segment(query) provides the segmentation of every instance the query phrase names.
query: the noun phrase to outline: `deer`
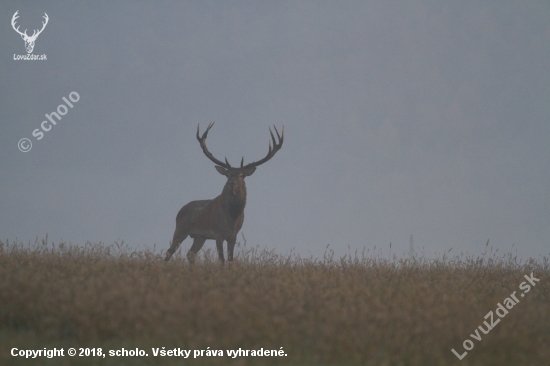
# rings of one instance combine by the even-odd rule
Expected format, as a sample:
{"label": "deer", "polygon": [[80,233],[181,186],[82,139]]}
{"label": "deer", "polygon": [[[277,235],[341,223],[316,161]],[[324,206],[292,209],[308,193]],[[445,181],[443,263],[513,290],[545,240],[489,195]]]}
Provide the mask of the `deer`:
{"label": "deer", "polygon": [[46,26],[49,20],[47,13],[42,17],[45,19],[45,22],[42,22],[42,29],[38,30],[34,30],[33,35],[29,37],[26,32],[27,30],[26,28],[24,32],[19,31],[19,25],[16,29],[16,19],[19,18],[18,14],[18,9],[14,14],[12,18],[11,24],[14,30],[19,34],[20,34],[25,43],[25,46],[27,53],[31,54],[33,51],[37,37],[39,36]]}
{"label": "deer", "polygon": [[263,159],[244,165],[244,156],[241,161],[240,167],[232,167],[225,157],[225,163],[214,157],[207,148],[205,141],[210,130],[215,122],[211,122],[204,133],[200,136],[200,125],[198,123],[196,137],[206,157],[216,164],[215,169],[222,175],[226,176],[227,180],[220,195],[213,199],[191,201],[181,208],[176,217],[176,227],[170,247],[166,252],[165,261],[169,261],[182,242],[189,236],[194,239],[193,243],[186,256],[190,264],[194,263],[197,253],[203,246],[206,240],[215,240],[219,260],[223,265],[225,261],[223,247],[223,241],[227,242],[228,261],[232,261],[237,235],[244,223],[244,210],[246,203],[246,193],[245,177],[252,175],[258,166],[268,161],[281,149],[284,138],[284,125],[280,135],[275,125],[274,127],[277,137],[277,141],[270,127],[271,142],[269,140],[269,149],[267,154]]}

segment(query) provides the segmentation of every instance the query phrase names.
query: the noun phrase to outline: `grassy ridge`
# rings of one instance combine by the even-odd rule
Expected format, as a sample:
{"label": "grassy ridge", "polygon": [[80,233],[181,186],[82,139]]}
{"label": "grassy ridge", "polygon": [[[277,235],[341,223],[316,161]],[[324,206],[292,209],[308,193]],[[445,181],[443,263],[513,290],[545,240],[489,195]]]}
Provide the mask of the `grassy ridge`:
{"label": "grassy ridge", "polygon": [[[83,247],[45,244],[30,247],[19,244],[0,243],[0,359],[9,364],[99,364],[212,364],[441,365],[541,365],[550,363],[550,268],[547,258],[518,265],[513,257],[468,258],[458,257],[430,261],[395,259],[391,261],[356,256],[337,259],[327,256],[322,260],[302,259],[296,256],[281,256],[267,251],[249,250],[230,265],[220,266],[208,250],[193,267],[178,255],[166,264],[154,252],[134,252],[118,244],[109,246],[88,244]],[[101,347],[105,350],[140,347],[150,354],[145,358],[63,358],[27,360],[9,355],[11,347],[35,349],[54,347]],[[152,357],[151,347],[213,350],[260,349],[279,350],[282,346],[287,357],[205,357],[190,359]],[[482,341],[475,341],[470,336],[484,320],[484,316],[514,291],[520,300],[488,335],[481,333]],[[531,272],[541,281],[521,298],[519,286]],[[464,353],[463,341],[467,339],[473,340],[474,347],[461,362],[451,353],[451,348]]]}

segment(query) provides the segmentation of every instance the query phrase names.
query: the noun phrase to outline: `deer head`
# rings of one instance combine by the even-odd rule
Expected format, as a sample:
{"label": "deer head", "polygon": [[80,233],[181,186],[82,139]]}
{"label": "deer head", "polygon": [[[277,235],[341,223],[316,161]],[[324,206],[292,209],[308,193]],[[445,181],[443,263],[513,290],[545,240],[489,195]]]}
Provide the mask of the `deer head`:
{"label": "deer head", "polygon": [[211,122],[201,137],[199,133],[200,123],[197,127],[197,134],[196,136],[205,155],[213,162],[217,165],[215,168],[221,174],[227,177],[227,181],[224,189],[224,193],[239,198],[246,199],[246,188],[244,178],[251,175],[255,172],[256,167],[270,160],[282,146],[284,138],[284,125],[280,135],[278,131],[274,125],[274,127],[279,141],[278,144],[270,128],[269,130],[273,143],[269,140],[269,147],[268,154],[262,159],[258,161],[244,165],[244,157],[242,158],[240,167],[232,167],[225,157],[225,162],[223,162],[214,157],[207,149],[205,141],[209,131],[213,126],[215,122]]}
{"label": "deer head", "polygon": [[18,15],[18,10],[13,16],[11,23],[14,30],[19,34],[20,34],[25,43],[25,47],[28,54],[32,53],[35,45],[35,42],[37,38],[47,25],[49,19],[47,14],[44,15],[45,22],[41,22],[43,23],[42,29],[38,30],[34,30],[33,35],[29,37],[26,32],[27,30],[23,32],[19,31],[19,25],[16,29],[16,20],[19,16]]}

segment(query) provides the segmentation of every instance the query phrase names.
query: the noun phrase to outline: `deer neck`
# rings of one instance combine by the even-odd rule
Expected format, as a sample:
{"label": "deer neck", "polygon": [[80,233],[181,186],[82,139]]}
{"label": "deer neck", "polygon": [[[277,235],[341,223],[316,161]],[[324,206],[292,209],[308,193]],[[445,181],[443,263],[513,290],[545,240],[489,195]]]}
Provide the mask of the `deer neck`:
{"label": "deer neck", "polygon": [[242,214],[244,210],[246,203],[246,187],[244,184],[236,191],[235,195],[226,185],[222,193],[224,208],[226,209],[230,216],[236,218]]}

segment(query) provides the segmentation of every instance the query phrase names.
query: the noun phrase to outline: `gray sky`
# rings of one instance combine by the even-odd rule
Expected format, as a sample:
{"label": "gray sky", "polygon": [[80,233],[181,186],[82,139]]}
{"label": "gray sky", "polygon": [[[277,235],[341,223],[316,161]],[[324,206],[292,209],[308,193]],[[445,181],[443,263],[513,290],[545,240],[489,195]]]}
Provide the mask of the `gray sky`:
{"label": "gray sky", "polygon": [[[213,154],[234,164],[260,159],[268,152],[268,125],[285,126],[285,144],[276,156],[247,178],[248,198],[243,229],[249,245],[320,257],[329,243],[337,255],[378,246],[387,257],[391,241],[394,254],[408,251],[410,234],[428,257],[453,248],[451,254],[483,252],[487,239],[501,253],[510,251],[514,243],[521,258],[550,254],[550,3],[546,1],[406,1],[350,2],[298,1],[90,2],[1,2],[0,7],[0,108],[2,115],[0,153],[0,240],[34,241],[36,236],[82,244],[88,241],[110,243],[120,238],[132,246],[168,249],[179,208],[191,200],[215,198],[226,182],[202,152],[195,138],[196,125],[217,121],[206,141]],[[18,9],[20,30],[40,28],[46,11],[50,21],[36,40],[33,55],[47,54],[47,61],[14,61],[14,55],[26,55],[23,39],[11,28],[11,18]],[[75,90],[81,98],[40,141],[31,134]],[[17,148],[20,138],[30,138],[33,148],[24,154]],[[209,240],[204,249],[215,247]]]}

